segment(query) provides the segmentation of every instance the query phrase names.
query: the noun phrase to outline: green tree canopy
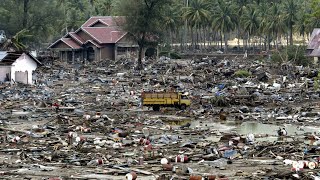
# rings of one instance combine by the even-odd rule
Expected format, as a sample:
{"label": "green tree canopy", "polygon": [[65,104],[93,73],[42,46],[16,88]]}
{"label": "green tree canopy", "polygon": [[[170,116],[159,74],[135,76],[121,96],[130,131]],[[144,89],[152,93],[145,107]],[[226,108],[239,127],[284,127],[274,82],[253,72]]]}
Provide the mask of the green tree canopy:
{"label": "green tree canopy", "polygon": [[[124,28],[130,32],[136,39],[138,43],[147,46],[151,43],[157,43],[163,41],[163,36],[165,31],[165,40],[171,48],[173,44],[180,44],[181,49],[186,50],[189,45],[191,50],[200,47],[200,50],[208,44],[219,42],[222,46],[224,39],[226,51],[228,41],[236,37],[238,40],[238,50],[240,50],[240,39],[243,39],[244,49],[250,47],[251,40],[259,38],[260,41],[260,48],[267,49],[284,45],[281,40],[286,39],[288,44],[293,44],[295,36],[308,36],[314,28],[320,28],[320,0],[181,0],[177,1],[167,0],[49,0],[0,0],[0,30],[4,30],[9,40],[19,32],[25,29],[32,36],[26,39],[22,39],[22,43],[31,48],[47,47],[49,43],[51,43],[70,31],[78,29],[86,20],[92,16],[106,16],[113,15],[126,16],[127,22]],[[261,45],[263,41],[264,46]]]}
{"label": "green tree canopy", "polygon": [[145,48],[151,45],[157,45],[160,41],[162,35],[164,31],[164,25],[166,21],[164,12],[171,2],[170,0],[119,0],[116,5],[117,11],[121,16],[125,16],[125,22],[123,25],[124,30],[130,33],[139,46],[138,69],[142,69],[142,59],[143,53]]}

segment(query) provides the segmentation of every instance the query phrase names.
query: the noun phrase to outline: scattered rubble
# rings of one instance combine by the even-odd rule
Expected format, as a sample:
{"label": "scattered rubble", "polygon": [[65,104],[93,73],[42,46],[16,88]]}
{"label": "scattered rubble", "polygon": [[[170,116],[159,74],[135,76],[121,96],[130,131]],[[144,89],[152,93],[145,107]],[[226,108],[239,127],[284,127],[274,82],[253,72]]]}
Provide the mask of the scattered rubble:
{"label": "scattered rubble", "polygon": [[[13,84],[3,82],[0,86],[0,177],[6,179],[38,178],[59,179],[156,179],[160,180],[177,179],[319,179],[320,144],[319,119],[320,110],[319,103],[319,93],[316,80],[316,69],[285,64],[279,67],[269,62],[235,58],[229,60],[206,57],[202,59],[176,60],[164,58],[146,61],[144,71],[136,71],[134,61],[105,61],[74,65],[56,61],[51,65],[43,66],[37,69],[37,80],[35,85]],[[193,103],[185,109],[170,107],[161,107],[159,111],[153,111],[141,103],[141,92],[168,92],[173,91],[188,92],[188,97]],[[281,132],[279,137],[278,131],[280,127]]]}

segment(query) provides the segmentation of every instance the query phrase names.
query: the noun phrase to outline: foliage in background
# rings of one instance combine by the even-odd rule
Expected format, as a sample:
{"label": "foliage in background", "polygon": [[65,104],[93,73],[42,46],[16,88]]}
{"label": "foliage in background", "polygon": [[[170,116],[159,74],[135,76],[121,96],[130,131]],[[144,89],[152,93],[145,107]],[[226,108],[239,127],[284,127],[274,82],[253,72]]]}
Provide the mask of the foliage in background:
{"label": "foliage in background", "polygon": [[6,39],[4,43],[0,44],[0,49],[2,49],[8,51],[13,51],[11,50],[18,51],[23,51],[27,49],[27,46],[22,42],[25,40],[31,39],[32,35],[30,35],[28,30],[24,29],[20,31],[12,37],[8,39]]}
{"label": "foliage in background", "polygon": [[[181,50],[188,52],[191,50],[203,51],[212,48],[227,50],[228,44],[228,40],[238,38],[236,50],[240,51],[240,40],[242,41],[243,47],[242,51],[255,49],[264,50],[279,49],[284,45],[293,45],[293,35],[301,35],[305,41],[315,27],[320,27],[320,0],[213,0],[178,0],[174,1],[170,0],[171,5],[164,8],[157,9],[154,13],[161,14],[160,24],[158,19],[150,21],[153,17],[145,16],[140,16],[146,12],[141,11],[138,13],[136,7],[144,7],[140,0],[38,0],[0,0],[0,30],[4,30],[9,39],[23,29],[27,29],[32,37],[24,42],[29,48],[45,47],[52,42],[68,32],[76,29],[91,16],[100,15],[100,16],[111,15],[126,15],[124,12],[144,18],[136,18],[134,22],[140,21],[142,24],[147,21],[151,26],[160,25],[159,33],[166,36],[159,36],[159,40],[171,45],[178,44]],[[126,5],[127,4],[129,8],[117,8]],[[150,2],[153,0],[147,0],[144,2]],[[285,43],[279,39],[287,41]],[[154,2],[161,2],[162,0]]]}
{"label": "foliage in background", "polygon": [[120,16],[125,16],[125,22],[123,25],[123,29],[130,33],[130,34],[137,43],[139,47],[138,59],[138,63],[137,68],[142,69],[143,68],[142,64],[142,60],[144,49],[150,46],[157,46],[161,41],[163,36],[164,28],[166,28],[162,25],[166,22],[164,16],[164,11],[170,7],[171,0],[119,0],[116,5],[117,11]]}
{"label": "foliage in background", "polygon": [[284,63],[289,62],[296,65],[302,65],[306,66],[312,63],[312,59],[309,57],[305,55],[306,46],[289,46],[287,47],[282,49],[278,51],[276,51],[272,54],[271,61],[274,63],[280,64]]}
{"label": "foliage in background", "polygon": [[21,42],[31,48],[45,48],[52,42],[64,35],[69,31],[75,30],[88,19],[91,15],[111,15],[111,12],[113,0],[37,0],[0,0],[0,30],[4,30],[8,38],[11,38],[24,29],[28,31],[28,35],[33,35],[27,39],[22,39]]}

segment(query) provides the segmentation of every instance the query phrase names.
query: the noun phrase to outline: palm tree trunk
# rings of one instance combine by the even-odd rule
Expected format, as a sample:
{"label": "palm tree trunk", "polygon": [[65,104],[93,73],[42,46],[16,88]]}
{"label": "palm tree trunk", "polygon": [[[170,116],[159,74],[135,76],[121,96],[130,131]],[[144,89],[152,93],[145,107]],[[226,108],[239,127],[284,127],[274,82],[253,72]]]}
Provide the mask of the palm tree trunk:
{"label": "palm tree trunk", "polygon": [[279,47],[278,46],[278,33],[276,33],[276,40],[275,41],[276,45],[276,49],[277,51]]}
{"label": "palm tree trunk", "polygon": [[206,36],[207,32],[206,34],[206,28],[203,28],[203,39],[204,49],[206,49]]}
{"label": "palm tree trunk", "polygon": [[195,32],[195,46],[198,51],[200,49],[199,38],[199,28],[196,27]]}
{"label": "palm tree trunk", "polygon": [[240,50],[240,26],[238,23],[237,32],[237,49],[239,53]]}
{"label": "palm tree trunk", "polygon": [[222,31],[220,31],[220,36],[221,42],[220,49],[224,48],[223,47],[223,38]]}
{"label": "palm tree trunk", "polygon": [[228,34],[226,31],[224,34],[224,38],[225,48],[224,46],[225,49],[224,50],[226,55],[228,52]]}
{"label": "palm tree trunk", "polygon": [[248,51],[250,54],[251,46],[250,36],[248,32],[247,38],[248,36],[247,40],[248,38],[248,43],[249,51]]}
{"label": "palm tree trunk", "polygon": [[246,51],[247,49],[247,45],[245,37],[243,36],[242,42],[243,44],[243,50]]}
{"label": "palm tree trunk", "polygon": [[259,45],[260,53],[262,50],[262,38],[263,37],[259,36]]}
{"label": "palm tree trunk", "polygon": [[94,14],[92,13],[94,10],[94,1],[93,0],[89,0],[90,8],[89,13],[89,17],[90,17]]}
{"label": "palm tree trunk", "polygon": [[268,51],[269,49],[269,45],[268,41],[269,43],[269,39],[268,35],[266,36],[265,37],[265,50]]}
{"label": "palm tree trunk", "polygon": [[68,32],[68,26],[67,17],[66,8],[64,4],[64,9],[65,23],[65,29],[66,33],[65,31],[66,35]]}
{"label": "palm tree trunk", "polygon": [[183,41],[184,37],[183,33],[181,33],[182,29],[180,29],[178,30],[180,37],[179,39],[178,37],[178,41],[180,45],[180,50],[183,51],[184,49],[184,42],[183,44],[184,39]]}
{"label": "palm tree trunk", "polygon": [[192,46],[194,51],[194,38],[193,27],[191,27],[191,48]]}
{"label": "palm tree trunk", "polygon": [[173,44],[173,37],[172,32],[173,31],[169,30],[169,43],[171,48]]}
{"label": "palm tree trunk", "polygon": [[204,27],[200,28],[201,34],[200,38],[200,42],[202,46],[202,52],[204,49],[204,45],[205,47],[204,41],[204,37],[205,33],[204,32],[204,28],[202,28]]}
{"label": "palm tree trunk", "polygon": [[200,48],[201,46],[201,51],[202,53],[204,48],[203,47],[204,45],[203,44],[203,40],[204,36],[203,38],[204,33],[203,32],[203,28],[200,27],[199,30],[199,43],[201,44]]}
{"label": "palm tree trunk", "polygon": [[290,44],[291,45],[293,45],[293,28],[292,23],[290,23],[289,28]]}
{"label": "palm tree trunk", "polygon": [[269,51],[271,48],[270,35],[267,35],[267,50]]}
{"label": "palm tree trunk", "polygon": [[27,28],[28,18],[28,8],[29,0],[24,0],[23,3],[23,27],[24,29]]}
{"label": "palm tree trunk", "polygon": [[216,42],[217,32],[216,31],[212,31],[213,35],[212,33],[213,37],[211,37],[210,43],[210,47],[212,45],[211,42],[212,41],[214,47],[217,47],[217,40]]}

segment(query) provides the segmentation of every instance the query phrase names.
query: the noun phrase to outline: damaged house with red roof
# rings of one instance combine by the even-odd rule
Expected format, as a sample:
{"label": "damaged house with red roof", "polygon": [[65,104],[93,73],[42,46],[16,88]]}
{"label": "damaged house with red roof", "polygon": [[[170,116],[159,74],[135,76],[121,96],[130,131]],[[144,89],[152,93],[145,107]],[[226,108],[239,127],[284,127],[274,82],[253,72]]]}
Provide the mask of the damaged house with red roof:
{"label": "damaged house with red roof", "polygon": [[310,40],[307,47],[307,55],[314,58],[315,63],[317,63],[320,56],[320,28],[315,28],[312,33],[310,37]]}
{"label": "damaged house with red roof", "polygon": [[131,39],[129,34],[121,29],[121,23],[125,21],[123,17],[101,16],[95,16],[86,21],[81,27],[74,32],[70,32],[49,46],[49,49],[58,52],[61,59],[70,63],[79,62],[90,61],[88,62],[103,60],[114,60],[119,59],[123,57],[129,58],[133,58],[137,57],[138,51],[138,45]]}

